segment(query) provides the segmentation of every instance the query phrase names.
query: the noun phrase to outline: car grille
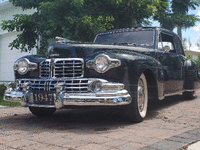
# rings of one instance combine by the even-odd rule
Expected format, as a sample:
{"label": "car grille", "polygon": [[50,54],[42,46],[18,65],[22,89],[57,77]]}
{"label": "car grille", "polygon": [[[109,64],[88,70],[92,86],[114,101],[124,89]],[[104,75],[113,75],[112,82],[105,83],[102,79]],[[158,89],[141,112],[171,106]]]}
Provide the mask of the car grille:
{"label": "car grille", "polygon": [[40,64],[40,77],[54,77],[58,78],[69,77],[77,78],[75,77],[83,77],[83,72],[84,68],[83,59],[75,58],[66,58],[64,59],[48,59],[44,61]]}
{"label": "car grille", "polygon": [[39,79],[26,79],[21,80],[18,80],[18,84],[21,89],[24,83],[31,83],[31,86],[32,90],[50,91],[56,91],[56,88],[53,86],[60,83],[64,83],[64,88],[66,92],[70,93],[74,93],[78,92],[80,93],[84,93],[88,92],[88,80],[86,79],[69,79],[65,80],[53,79],[49,80]]}

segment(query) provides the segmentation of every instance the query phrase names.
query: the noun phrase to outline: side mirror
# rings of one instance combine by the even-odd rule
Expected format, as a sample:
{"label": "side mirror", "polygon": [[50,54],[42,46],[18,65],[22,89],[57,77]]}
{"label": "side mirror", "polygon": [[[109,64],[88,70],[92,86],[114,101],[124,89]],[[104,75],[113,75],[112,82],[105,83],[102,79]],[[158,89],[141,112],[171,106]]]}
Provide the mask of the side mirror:
{"label": "side mirror", "polygon": [[165,52],[169,52],[170,51],[170,47],[166,45],[166,46],[163,47],[163,48]]}

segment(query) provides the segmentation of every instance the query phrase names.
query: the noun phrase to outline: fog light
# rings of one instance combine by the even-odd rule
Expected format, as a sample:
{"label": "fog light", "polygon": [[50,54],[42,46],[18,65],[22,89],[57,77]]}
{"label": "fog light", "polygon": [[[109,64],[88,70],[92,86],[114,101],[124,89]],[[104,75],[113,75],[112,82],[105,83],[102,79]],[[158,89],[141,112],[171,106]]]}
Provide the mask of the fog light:
{"label": "fog light", "polygon": [[94,92],[98,92],[102,90],[102,82],[97,80],[97,81],[92,82],[91,86],[91,90]]}

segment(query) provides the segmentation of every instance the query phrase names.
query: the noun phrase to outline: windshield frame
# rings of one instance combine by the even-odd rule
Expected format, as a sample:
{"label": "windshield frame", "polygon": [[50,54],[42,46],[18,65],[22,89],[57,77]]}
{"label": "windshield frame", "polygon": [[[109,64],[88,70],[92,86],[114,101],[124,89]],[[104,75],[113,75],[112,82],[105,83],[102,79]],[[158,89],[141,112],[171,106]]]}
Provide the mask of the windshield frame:
{"label": "windshield frame", "polygon": [[[95,37],[93,42],[99,44],[114,45],[123,45],[128,46],[143,47],[149,47],[155,49],[155,43],[156,37],[155,39],[156,33],[156,29],[154,28],[138,28],[140,29],[136,28],[129,28],[127,29],[121,29],[111,30],[100,33],[98,33]],[[119,33],[132,32],[140,32],[143,31],[152,31],[153,35],[152,35],[153,37],[151,42],[152,43],[147,45],[147,42],[145,45],[145,42],[143,46],[143,44],[138,44],[137,46],[137,43],[102,43],[104,42],[100,43],[101,42],[97,43],[96,40],[98,37],[98,36],[102,35],[111,34]]]}

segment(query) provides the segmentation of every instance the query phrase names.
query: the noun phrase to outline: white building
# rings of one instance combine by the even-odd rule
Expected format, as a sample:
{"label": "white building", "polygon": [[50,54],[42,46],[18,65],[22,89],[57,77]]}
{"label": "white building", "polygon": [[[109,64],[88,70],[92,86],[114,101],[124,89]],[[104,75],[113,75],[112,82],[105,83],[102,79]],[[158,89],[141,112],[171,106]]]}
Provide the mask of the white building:
{"label": "white building", "polygon": [[[19,32],[12,32],[8,33],[8,32],[1,29],[1,25],[0,27],[0,84],[6,82],[10,81],[14,81],[14,76],[13,65],[16,60],[20,57],[25,55],[36,54],[36,50],[32,50],[32,53],[22,52],[19,50],[13,49],[12,51],[8,44],[11,43],[16,37],[18,33]],[[15,7],[9,2],[8,1],[10,0],[0,0],[0,24],[1,24],[3,20],[8,20],[12,19],[14,14],[31,14],[35,12],[35,10],[34,9],[30,10],[26,10],[24,11],[19,7]]]}

